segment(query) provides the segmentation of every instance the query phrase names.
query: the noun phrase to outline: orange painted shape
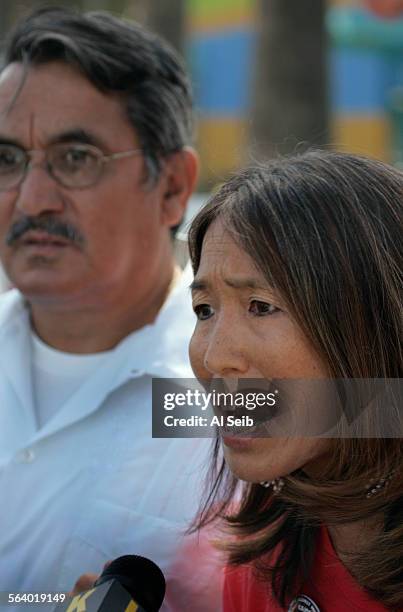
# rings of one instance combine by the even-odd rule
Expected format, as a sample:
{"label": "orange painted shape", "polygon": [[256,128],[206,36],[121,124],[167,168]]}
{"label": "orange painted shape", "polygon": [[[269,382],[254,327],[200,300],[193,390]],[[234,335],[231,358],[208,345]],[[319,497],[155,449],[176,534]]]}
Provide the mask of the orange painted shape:
{"label": "orange painted shape", "polygon": [[390,127],[387,117],[382,115],[360,116],[346,116],[340,115],[333,118],[332,125],[332,141],[336,148],[381,159],[386,161],[390,161],[391,155],[390,132]]}
{"label": "orange painted shape", "polygon": [[201,184],[214,184],[223,180],[233,171],[241,166],[246,161],[247,129],[247,125],[246,121],[238,118],[219,118],[215,119],[205,118],[200,120],[198,131],[197,146],[201,160]]}
{"label": "orange painted shape", "polygon": [[212,32],[237,28],[252,27],[256,25],[256,14],[252,7],[239,6],[234,8],[231,12],[224,10],[214,12],[210,14],[199,13],[188,13],[187,20],[187,26],[189,32],[196,33]]}
{"label": "orange painted shape", "polygon": [[384,18],[396,18],[402,16],[403,12],[403,0],[365,0],[365,5],[374,13],[378,16]]}

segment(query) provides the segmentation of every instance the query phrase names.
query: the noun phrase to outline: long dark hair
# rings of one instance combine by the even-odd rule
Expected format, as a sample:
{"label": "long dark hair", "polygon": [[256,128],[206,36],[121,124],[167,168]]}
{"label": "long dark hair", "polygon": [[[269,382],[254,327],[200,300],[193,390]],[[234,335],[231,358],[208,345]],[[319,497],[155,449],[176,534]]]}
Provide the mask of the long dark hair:
{"label": "long dark hair", "polygon": [[[191,259],[195,273],[199,267],[204,237],[211,224],[219,217],[233,237],[257,265],[271,285],[280,293],[293,317],[334,378],[399,378],[402,374],[402,301],[402,215],[403,173],[381,162],[353,155],[327,151],[311,151],[301,155],[272,161],[239,172],[223,185],[193,221],[189,235]],[[266,579],[270,579],[272,589],[282,607],[295,595],[310,572],[319,525],[344,524],[380,517],[385,525],[368,549],[351,558],[352,571],[359,583],[384,604],[394,606],[403,601],[403,441],[399,438],[343,438],[331,440],[333,451],[322,471],[315,479],[308,478],[301,469],[286,477],[283,491],[278,495],[255,484],[242,483],[229,474],[216,443],[208,495],[197,526],[202,526],[218,517],[225,517],[226,524],[238,537],[226,543],[230,564],[252,562]],[[370,478],[377,479],[392,472],[394,476],[382,494],[366,498],[365,485]],[[233,513],[234,494],[239,486],[242,491],[241,502]],[[281,543],[280,553],[272,562],[267,555]]]}

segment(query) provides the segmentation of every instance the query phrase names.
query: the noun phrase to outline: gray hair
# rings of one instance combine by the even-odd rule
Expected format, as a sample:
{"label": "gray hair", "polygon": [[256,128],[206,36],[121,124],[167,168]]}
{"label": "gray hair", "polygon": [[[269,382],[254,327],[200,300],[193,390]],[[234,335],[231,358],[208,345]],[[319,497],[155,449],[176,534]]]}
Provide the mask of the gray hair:
{"label": "gray hair", "polygon": [[125,103],[127,115],[139,138],[145,158],[150,179],[155,181],[159,174],[163,158],[182,149],[192,138],[192,95],[190,83],[182,61],[169,44],[137,23],[125,21],[104,12],[93,12],[82,14],[66,8],[44,8],[35,11],[18,23],[6,42],[4,53],[4,66],[14,62],[21,62],[27,65],[37,65],[59,60],[78,68],[96,88],[104,92],[111,92],[121,95]]}

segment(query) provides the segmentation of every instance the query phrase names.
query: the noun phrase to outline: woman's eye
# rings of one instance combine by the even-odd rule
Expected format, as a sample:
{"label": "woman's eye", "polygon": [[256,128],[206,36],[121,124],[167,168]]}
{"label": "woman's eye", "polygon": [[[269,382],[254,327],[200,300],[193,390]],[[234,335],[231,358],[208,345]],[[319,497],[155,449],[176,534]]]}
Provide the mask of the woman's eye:
{"label": "woman's eye", "polygon": [[280,310],[272,304],[257,300],[250,301],[250,306],[249,311],[256,316],[260,316],[271,315]]}
{"label": "woman's eye", "polygon": [[207,304],[200,304],[195,306],[194,307],[194,311],[196,315],[199,320],[205,320],[211,317],[213,313],[213,311],[211,307]]}

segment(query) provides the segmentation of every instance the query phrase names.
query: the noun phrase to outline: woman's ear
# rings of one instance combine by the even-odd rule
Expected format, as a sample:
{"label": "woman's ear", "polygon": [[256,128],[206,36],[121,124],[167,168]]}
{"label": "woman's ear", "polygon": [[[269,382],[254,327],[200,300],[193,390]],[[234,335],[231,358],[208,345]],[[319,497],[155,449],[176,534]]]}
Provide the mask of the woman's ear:
{"label": "woman's ear", "polygon": [[185,213],[188,201],[195,187],[196,181],[198,176],[199,162],[197,154],[192,147],[186,147],[179,152],[171,154],[165,162],[164,175],[165,173],[165,191],[161,208],[162,220],[163,225],[170,227],[174,227],[180,223]]}

